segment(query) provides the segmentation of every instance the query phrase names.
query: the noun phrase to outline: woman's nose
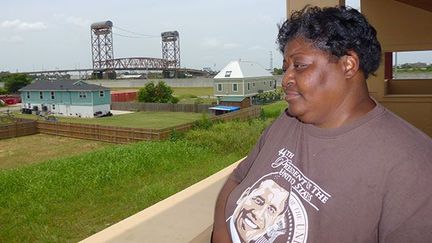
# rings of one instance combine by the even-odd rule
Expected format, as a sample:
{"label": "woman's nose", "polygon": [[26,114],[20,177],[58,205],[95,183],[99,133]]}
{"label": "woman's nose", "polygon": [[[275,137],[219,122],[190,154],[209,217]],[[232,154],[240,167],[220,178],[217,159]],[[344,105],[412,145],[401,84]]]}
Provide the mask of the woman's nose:
{"label": "woman's nose", "polygon": [[287,69],[286,70],[283,76],[282,81],[282,86],[289,87],[294,85],[295,81],[294,75],[292,71],[293,70]]}

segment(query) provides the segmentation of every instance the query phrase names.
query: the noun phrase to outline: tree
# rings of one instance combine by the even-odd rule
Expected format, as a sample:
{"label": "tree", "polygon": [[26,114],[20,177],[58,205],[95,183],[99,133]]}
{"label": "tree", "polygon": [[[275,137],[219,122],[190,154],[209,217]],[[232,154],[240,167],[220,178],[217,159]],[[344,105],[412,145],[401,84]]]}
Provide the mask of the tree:
{"label": "tree", "polygon": [[148,102],[152,103],[156,102],[156,94],[154,82],[149,82],[151,83],[147,83],[143,88],[139,89],[138,94],[138,100],[141,102]]}
{"label": "tree", "polygon": [[148,83],[142,88],[138,91],[138,99],[140,102],[159,103],[177,103],[178,99],[172,95],[173,91],[172,88],[167,85],[163,81],[159,81],[156,85],[152,82]]}
{"label": "tree", "polygon": [[9,74],[4,76],[0,78],[0,82],[4,82],[4,89],[9,93],[14,93],[18,92],[19,89],[31,83],[32,79],[27,75],[25,74],[15,73],[13,74]]}
{"label": "tree", "polygon": [[283,70],[280,68],[274,68],[272,74],[275,75],[282,75],[283,74]]}

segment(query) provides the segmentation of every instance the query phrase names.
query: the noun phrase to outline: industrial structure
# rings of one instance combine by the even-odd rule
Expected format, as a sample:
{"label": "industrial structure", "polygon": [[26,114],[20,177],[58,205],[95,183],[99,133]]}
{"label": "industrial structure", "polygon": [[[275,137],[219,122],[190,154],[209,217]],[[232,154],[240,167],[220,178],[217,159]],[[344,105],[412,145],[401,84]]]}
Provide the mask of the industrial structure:
{"label": "industrial structure", "polygon": [[162,51],[162,58],[144,57],[114,58],[113,31],[113,21],[107,21],[92,23],[90,27],[91,36],[92,68],[78,69],[50,70],[44,71],[22,72],[24,73],[40,77],[45,80],[47,76],[57,79],[67,79],[71,73],[78,73],[81,79],[81,74],[86,74],[90,71],[93,78],[97,78],[116,79],[116,71],[136,70],[155,71],[161,71],[166,78],[175,77],[180,73],[187,73],[201,75],[207,74],[207,72],[200,70],[184,68],[180,68],[180,40],[178,31],[169,31],[161,33]]}
{"label": "industrial structure", "polygon": [[114,78],[115,76],[113,61],[114,58],[113,45],[112,29],[113,23],[110,21],[103,22],[99,22],[91,24],[91,42],[93,74],[95,76],[101,78],[104,72],[108,74],[108,78]]}
{"label": "industrial structure", "polygon": [[174,76],[180,67],[180,52],[179,35],[178,31],[170,31],[161,33],[162,43],[162,58],[137,57],[114,59],[112,30],[113,24],[111,21],[105,21],[91,24],[91,38],[93,73],[93,77],[98,78],[107,78],[112,79],[116,77],[115,70],[141,70],[161,70],[166,77]]}
{"label": "industrial structure", "polygon": [[167,67],[172,69],[176,69],[180,68],[180,48],[179,33],[176,31],[167,31],[169,32],[164,32],[161,34],[162,42],[162,59],[166,60],[167,62]]}

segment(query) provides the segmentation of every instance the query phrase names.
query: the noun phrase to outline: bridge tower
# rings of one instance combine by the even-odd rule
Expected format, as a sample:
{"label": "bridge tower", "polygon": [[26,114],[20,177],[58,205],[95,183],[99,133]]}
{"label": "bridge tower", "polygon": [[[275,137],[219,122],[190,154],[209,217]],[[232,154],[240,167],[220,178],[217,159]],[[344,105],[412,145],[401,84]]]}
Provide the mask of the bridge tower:
{"label": "bridge tower", "polygon": [[[173,69],[175,70],[180,68],[180,44],[179,35],[178,31],[170,31],[166,32],[162,32],[161,34],[162,40],[162,59],[168,60],[167,61],[167,69]],[[166,70],[164,72],[165,77],[166,76],[171,76],[167,73],[170,71]]]}
{"label": "bridge tower", "polygon": [[113,59],[114,59],[113,46],[112,28],[113,24],[111,21],[105,21],[91,24],[91,38],[92,54],[93,72],[93,76],[97,78],[108,78],[112,79],[115,78],[114,64]]}

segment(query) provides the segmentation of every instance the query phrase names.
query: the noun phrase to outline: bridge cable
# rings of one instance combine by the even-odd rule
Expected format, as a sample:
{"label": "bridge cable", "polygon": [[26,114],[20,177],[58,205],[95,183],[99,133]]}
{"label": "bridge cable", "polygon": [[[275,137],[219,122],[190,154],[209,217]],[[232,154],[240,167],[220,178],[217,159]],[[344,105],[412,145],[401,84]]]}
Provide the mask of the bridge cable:
{"label": "bridge cable", "polygon": [[118,29],[118,30],[126,32],[130,34],[136,35],[149,38],[160,38],[160,36],[158,35],[149,35],[136,32],[132,31],[119,27],[117,27],[113,26],[114,29]]}

